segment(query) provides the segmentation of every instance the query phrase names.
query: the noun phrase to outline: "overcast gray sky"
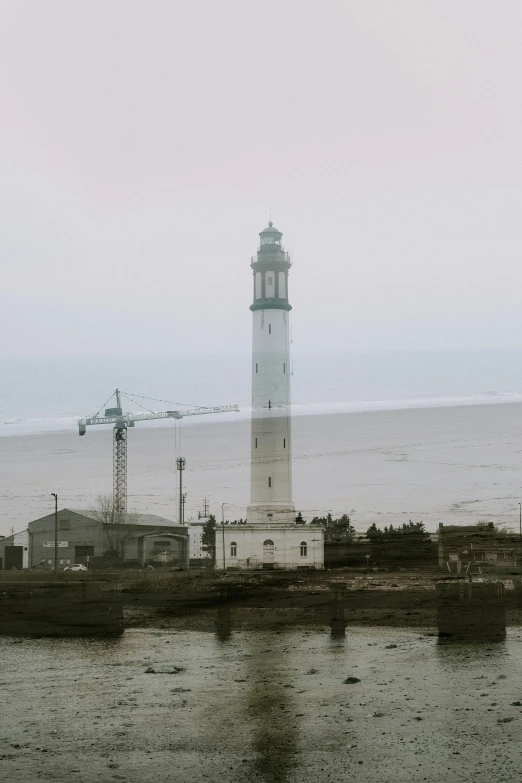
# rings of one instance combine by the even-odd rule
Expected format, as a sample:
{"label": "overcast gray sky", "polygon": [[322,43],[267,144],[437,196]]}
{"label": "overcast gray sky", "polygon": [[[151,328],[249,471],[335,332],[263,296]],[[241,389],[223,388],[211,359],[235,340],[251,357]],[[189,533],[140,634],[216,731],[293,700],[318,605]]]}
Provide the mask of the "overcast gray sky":
{"label": "overcast gray sky", "polygon": [[295,351],[514,345],[522,344],[521,225],[522,5],[514,0],[180,0],[0,0],[0,259],[0,356],[247,351],[250,345],[251,256],[271,205],[273,218],[294,258],[290,284]]}

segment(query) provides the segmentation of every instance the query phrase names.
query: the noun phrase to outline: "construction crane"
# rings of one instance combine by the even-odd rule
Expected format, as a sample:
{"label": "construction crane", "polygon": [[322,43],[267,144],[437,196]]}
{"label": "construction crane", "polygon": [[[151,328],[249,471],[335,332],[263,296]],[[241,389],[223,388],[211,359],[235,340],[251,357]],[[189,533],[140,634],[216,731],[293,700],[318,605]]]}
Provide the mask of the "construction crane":
{"label": "construction crane", "polygon": [[113,510],[115,514],[120,515],[126,513],[127,509],[127,431],[129,427],[134,427],[136,422],[164,419],[173,419],[178,420],[188,416],[233,412],[239,412],[239,407],[235,405],[207,407],[194,406],[189,408],[159,412],[148,411],[144,413],[122,413],[121,395],[128,396],[123,392],[117,389],[108,402],[115,396],[117,406],[110,408],[106,408],[103,416],[99,415],[101,411],[89,418],[78,419],[79,435],[83,436],[86,432],[88,426],[108,424],[113,424]]}

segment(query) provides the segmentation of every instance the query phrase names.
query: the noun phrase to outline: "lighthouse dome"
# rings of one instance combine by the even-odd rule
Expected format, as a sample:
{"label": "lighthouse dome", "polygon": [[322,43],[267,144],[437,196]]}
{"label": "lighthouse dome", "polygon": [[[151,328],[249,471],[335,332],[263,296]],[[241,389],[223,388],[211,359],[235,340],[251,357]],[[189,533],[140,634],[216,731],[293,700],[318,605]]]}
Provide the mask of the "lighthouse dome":
{"label": "lighthouse dome", "polygon": [[282,233],[278,229],[274,227],[272,221],[270,221],[267,228],[266,228],[259,234],[260,238],[261,245],[270,244],[275,244],[280,245],[281,243]]}

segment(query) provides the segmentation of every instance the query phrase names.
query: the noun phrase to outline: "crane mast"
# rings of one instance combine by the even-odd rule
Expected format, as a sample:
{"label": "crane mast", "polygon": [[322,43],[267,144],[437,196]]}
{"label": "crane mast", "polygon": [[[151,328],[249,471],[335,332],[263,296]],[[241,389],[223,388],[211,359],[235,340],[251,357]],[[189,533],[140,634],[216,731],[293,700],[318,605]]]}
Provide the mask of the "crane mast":
{"label": "crane mast", "polygon": [[239,412],[239,407],[235,405],[204,407],[196,407],[158,412],[136,413],[123,413],[121,402],[121,391],[117,388],[114,394],[116,406],[112,408],[105,408],[105,416],[96,415],[78,420],[79,436],[85,435],[88,426],[108,424],[113,424],[113,512],[119,518],[127,512],[127,431],[129,427],[134,427],[136,422],[164,419],[173,419],[178,420],[188,416],[204,415],[231,412]]}

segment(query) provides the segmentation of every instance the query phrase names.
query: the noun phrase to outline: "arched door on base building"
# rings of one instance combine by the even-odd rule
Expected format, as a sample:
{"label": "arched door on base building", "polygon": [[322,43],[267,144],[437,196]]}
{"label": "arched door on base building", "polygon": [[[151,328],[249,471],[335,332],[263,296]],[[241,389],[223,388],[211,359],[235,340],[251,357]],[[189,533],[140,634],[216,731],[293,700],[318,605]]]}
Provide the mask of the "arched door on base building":
{"label": "arched door on base building", "polygon": [[275,548],[274,543],[271,539],[266,539],[263,544],[263,569],[270,569],[274,567],[274,554]]}

